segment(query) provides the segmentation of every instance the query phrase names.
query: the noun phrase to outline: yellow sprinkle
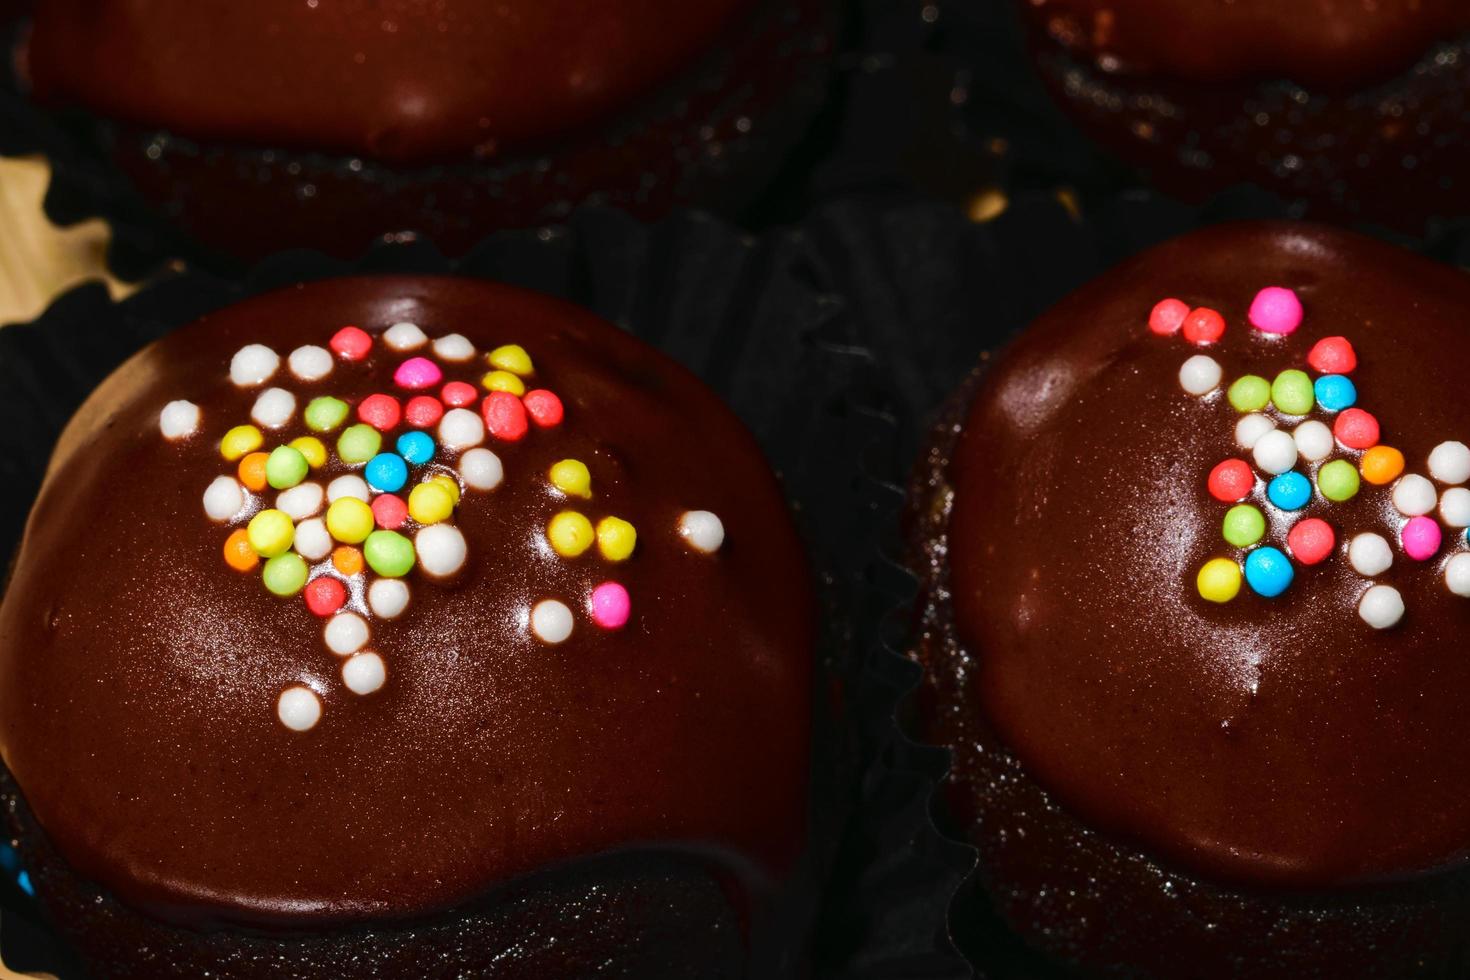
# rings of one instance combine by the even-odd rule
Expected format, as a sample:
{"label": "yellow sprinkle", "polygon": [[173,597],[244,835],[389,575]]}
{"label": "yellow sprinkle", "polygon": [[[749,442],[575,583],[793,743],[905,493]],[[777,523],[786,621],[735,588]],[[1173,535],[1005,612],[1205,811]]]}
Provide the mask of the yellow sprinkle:
{"label": "yellow sprinkle", "polygon": [[292,545],[294,538],[294,524],[288,515],[278,509],[267,509],[261,511],[254,516],[247,526],[247,540],[254,551],[262,557],[269,558],[284,554]]}
{"label": "yellow sprinkle", "polygon": [[428,482],[440,484],[445,488],[450,495],[454,506],[459,504],[461,496],[460,486],[455,479],[443,473],[437,473],[428,480],[423,482]]}
{"label": "yellow sprinkle", "polygon": [[262,433],[256,426],[247,424],[231,428],[221,440],[220,451],[225,459],[231,461],[236,460],[260,447],[263,441]]}
{"label": "yellow sprinkle", "polygon": [[340,497],[328,507],[326,518],[327,529],[335,540],[349,544],[357,544],[363,542],[374,529],[374,516],[368,504],[356,498],[348,497]]}
{"label": "yellow sprinkle", "polygon": [[512,344],[498,347],[490,352],[487,356],[488,362],[494,367],[522,377],[532,374],[534,369],[531,359],[525,349],[518,345]]}
{"label": "yellow sprinkle", "polygon": [[453,514],[454,502],[452,497],[441,481],[431,480],[416,485],[409,494],[408,505],[409,514],[414,520],[423,525],[437,524]]}
{"label": "yellow sprinkle", "polygon": [[565,494],[588,499],[592,497],[590,472],[583,462],[573,459],[564,459],[552,465],[549,471],[550,482]]}
{"label": "yellow sprinkle", "polygon": [[523,396],[526,390],[523,382],[516,375],[504,370],[496,370],[486,374],[481,381],[483,387],[488,390],[508,392],[518,397]]}
{"label": "yellow sprinkle", "polygon": [[309,436],[303,436],[290,441],[289,446],[299,451],[305,458],[312,469],[318,469],[327,462],[327,453],[324,445],[319,439]]}
{"label": "yellow sprinkle", "polygon": [[603,557],[609,561],[620,562],[628,558],[633,552],[637,539],[636,530],[630,522],[616,517],[606,517],[599,521],[596,530],[598,546]]}
{"label": "yellow sprinkle", "polygon": [[590,547],[594,539],[594,531],[591,522],[582,514],[570,511],[564,511],[555,515],[548,524],[546,534],[548,540],[554,550],[561,556],[570,558],[580,555]]}
{"label": "yellow sprinkle", "polygon": [[1197,577],[1197,585],[1200,595],[1206,600],[1217,603],[1226,603],[1234,599],[1239,592],[1241,583],[1241,571],[1236,562],[1221,557],[1209,561],[1202,567]]}

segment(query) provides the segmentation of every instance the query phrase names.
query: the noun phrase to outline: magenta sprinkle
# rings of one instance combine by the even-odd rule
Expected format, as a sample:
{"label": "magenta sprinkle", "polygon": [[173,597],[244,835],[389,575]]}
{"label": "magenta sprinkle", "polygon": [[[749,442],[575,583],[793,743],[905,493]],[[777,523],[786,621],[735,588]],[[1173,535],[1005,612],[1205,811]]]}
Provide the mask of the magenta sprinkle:
{"label": "magenta sprinkle", "polygon": [[437,385],[442,379],[442,370],[432,361],[423,357],[414,357],[400,364],[394,375],[395,383],[402,387],[413,390],[419,390]]}
{"label": "magenta sprinkle", "polygon": [[1401,532],[1401,539],[1404,550],[1413,560],[1424,561],[1433,557],[1440,548],[1442,537],[1441,529],[1433,519],[1425,516],[1416,516],[1409,520]]}
{"label": "magenta sprinkle", "polygon": [[613,630],[622,628],[627,622],[630,616],[631,604],[628,592],[621,584],[609,581],[596,586],[592,591],[589,604],[591,617],[596,624],[605,629]]}
{"label": "magenta sprinkle", "polygon": [[1292,333],[1299,327],[1303,318],[1302,306],[1294,291],[1286,288],[1273,286],[1265,288],[1258,292],[1251,305],[1248,316],[1251,324],[1266,333],[1285,335]]}

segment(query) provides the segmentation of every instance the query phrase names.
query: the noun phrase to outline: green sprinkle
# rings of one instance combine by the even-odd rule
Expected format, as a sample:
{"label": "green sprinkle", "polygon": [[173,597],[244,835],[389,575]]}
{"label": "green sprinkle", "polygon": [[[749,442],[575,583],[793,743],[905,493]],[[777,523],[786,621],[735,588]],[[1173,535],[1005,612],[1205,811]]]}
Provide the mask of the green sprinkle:
{"label": "green sprinkle", "polygon": [[350,464],[365,463],[378,454],[381,447],[381,434],[369,424],[359,423],[346,429],[339,438],[337,445],[338,456],[345,462]]}
{"label": "green sprinkle", "polygon": [[321,396],[311,400],[305,409],[304,418],[307,427],[316,432],[329,432],[341,425],[348,415],[349,407],[346,402],[331,396]]}
{"label": "green sprinkle", "polygon": [[1258,411],[1266,407],[1270,400],[1272,391],[1271,385],[1265,378],[1254,375],[1246,375],[1233,382],[1228,390],[1228,398],[1231,404],[1237,411],[1245,413]]}
{"label": "green sprinkle", "polygon": [[1237,547],[1248,547],[1260,541],[1265,534],[1266,526],[1264,517],[1260,510],[1253,505],[1242,504],[1232,507],[1226,514],[1223,525],[1223,536],[1227,542]]}
{"label": "green sprinkle", "polygon": [[306,458],[299,450],[288,446],[281,446],[274,449],[267,459],[265,468],[267,482],[273,488],[283,490],[298,486],[305,478],[309,468]]}
{"label": "green sprinkle", "polygon": [[415,554],[412,542],[407,538],[393,531],[376,530],[369,535],[363,547],[363,555],[368,565],[380,575],[394,578],[406,575],[415,564]]}
{"label": "green sprinkle", "polygon": [[1355,467],[1345,459],[1332,460],[1321,468],[1317,475],[1318,488],[1324,497],[1335,502],[1341,502],[1351,499],[1358,492],[1360,485],[1360,477]]}
{"label": "green sprinkle", "polygon": [[302,557],[293,551],[269,559],[264,565],[262,575],[264,584],[269,591],[279,596],[291,596],[299,593],[307,582],[308,568]]}
{"label": "green sprinkle", "polygon": [[1301,370],[1291,369],[1280,373],[1271,386],[1271,398],[1278,410],[1286,414],[1295,415],[1305,415],[1311,411],[1315,403],[1313,384],[1308,375]]}

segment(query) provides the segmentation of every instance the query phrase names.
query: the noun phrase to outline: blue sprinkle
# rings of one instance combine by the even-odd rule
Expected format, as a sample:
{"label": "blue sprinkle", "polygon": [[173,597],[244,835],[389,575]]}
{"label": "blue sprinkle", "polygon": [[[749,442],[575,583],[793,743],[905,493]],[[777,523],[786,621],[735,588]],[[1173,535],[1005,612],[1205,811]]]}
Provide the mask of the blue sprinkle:
{"label": "blue sprinkle", "polygon": [[0,870],[13,874],[19,870],[20,861],[18,852],[7,843],[0,843]]}
{"label": "blue sprinkle", "polygon": [[1297,510],[1303,507],[1310,501],[1312,494],[1312,483],[1303,475],[1295,471],[1288,471],[1273,478],[1268,485],[1267,492],[1269,500],[1277,507],[1283,510]]}
{"label": "blue sprinkle", "polygon": [[1265,546],[1252,551],[1247,557],[1245,563],[1245,575],[1248,585],[1259,595],[1269,598],[1279,596],[1289,587],[1294,577],[1294,570],[1288,557],[1275,547]]}
{"label": "blue sprinkle", "polygon": [[408,468],[402,457],[391,453],[380,453],[367,463],[364,470],[364,478],[371,487],[382,492],[395,492],[405,485],[408,475]]}
{"label": "blue sprinkle", "polygon": [[1340,411],[1355,405],[1357,395],[1355,386],[1351,379],[1343,375],[1324,375],[1316,379],[1314,386],[1314,392],[1317,403],[1327,410],[1334,412]]}
{"label": "blue sprinkle", "polygon": [[35,897],[35,892],[29,874],[25,871],[21,871],[17,877],[17,884],[24,893],[31,897]]}
{"label": "blue sprinkle", "polygon": [[421,431],[411,431],[405,433],[398,438],[396,445],[398,453],[409,463],[417,466],[429,462],[433,457],[436,447],[433,439],[428,434]]}

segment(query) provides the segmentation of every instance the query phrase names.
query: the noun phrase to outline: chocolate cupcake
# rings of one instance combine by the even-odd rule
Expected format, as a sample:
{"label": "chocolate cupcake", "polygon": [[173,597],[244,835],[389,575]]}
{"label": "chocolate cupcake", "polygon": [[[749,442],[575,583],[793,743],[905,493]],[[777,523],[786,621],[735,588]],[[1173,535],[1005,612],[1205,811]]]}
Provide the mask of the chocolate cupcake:
{"label": "chocolate cupcake", "polygon": [[1470,142],[1463,136],[1470,113],[1470,10],[1452,0],[1375,2],[1340,0],[1322,3],[1211,0],[1194,4],[1165,0],[1035,0],[1019,4],[1028,23],[1036,66],[1055,98],[1086,133],[1170,191],[1195,200],[1234,183],[1252,183],[1306,204],[1311,213],[1336,219],[1366,220],[1414,232],[1432,217],[1460,217],[1470,212],[1470,184],[1462,177],[1470,159]]}
{"label": "chocolate cupcake", "polygon": [[823,94],[835,23],[831,0],[729,0],[695,5],[658,0],[589,11],[575,3],[440,3],[358,7],[272,2],[228,12],[179,3],[146,5],[39,2],[18,63],[35,100],[52,108],[78,108],[107,123],[95,140],[144,201],[209,249],[246,259],[296,245],[353,257],[384,232],[415,231],[458,253],[496,227],[523,227],[561,218],[582,200],[608,203],[650,218],[681,202],[733,208],[757,191],[804,128]]}
{"label": "chocolate cupcake", "polygon": [[[915,713],[923,734],[955,752],[944,807],[980,855],[978,890],[1015,933],[1059,962],[1134,976],[1455,976],[1466,968],[1463,922],[1470,909],[1470,812],[1462,698],[1470,677],[1459,639],[1469,627],[1470,413],[1459,368],[1470,289],[1461,272],[1350,234],[1286,223],[1224,225],[1173,240],[1118,267],[1048,311],[956,395],[912,488],[914,561],[924,586],[914,655],[927,670]],[[956,912],[959,934],[975,931],[974,906]]]}
{"label": "chocolate cupcake", "polygon": [[814,604],[807,567],[778,486],[747,431],[700,381],[639,341],[569,304],[494,283],[426,275],[337,278],[267,294],[218,311],[144,349],[93,393],[64,432],[31,517],[0,614],[0,735],[9,828],[48,916],[99,976],[403,976],[762,975],[794,961],[774,911],[805,848]]}

